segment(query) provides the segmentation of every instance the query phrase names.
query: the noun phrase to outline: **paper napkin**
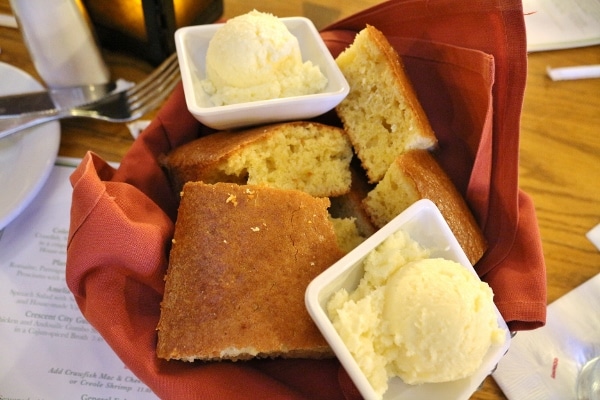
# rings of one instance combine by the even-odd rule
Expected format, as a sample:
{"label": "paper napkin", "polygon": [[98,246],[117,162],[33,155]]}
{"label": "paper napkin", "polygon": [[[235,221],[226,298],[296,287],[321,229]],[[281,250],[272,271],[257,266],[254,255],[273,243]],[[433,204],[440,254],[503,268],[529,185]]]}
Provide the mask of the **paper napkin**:
{"label": "paper napkin", "polygon": [[600,224],[598,224],[587,233],[586,236],[595,246],[599,251],[600,249]]}
{"label": "paper napkin", "polygon": [[600,273],[548,306],[546,326],[537,330],[520,332],[513,338],[509,351],[499,364],[493,376],[507,397],[512,400],[563,400],[576,398],[575,388],[578,372],[586,361],[600,354]]}

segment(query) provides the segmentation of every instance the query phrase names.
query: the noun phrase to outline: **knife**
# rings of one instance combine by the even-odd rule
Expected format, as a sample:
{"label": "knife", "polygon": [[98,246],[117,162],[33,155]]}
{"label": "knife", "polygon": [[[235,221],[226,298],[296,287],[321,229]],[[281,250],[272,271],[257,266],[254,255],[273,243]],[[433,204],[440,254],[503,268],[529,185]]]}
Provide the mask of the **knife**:
{"label": "knife", "polygon": [[0,96],[0,118],[9,117],[13,117],[20,114],[73,107],[94,101],[105,96],[116,88],[116,82],[110,82],[105,84],[87,85],[56,88],[51,88],[46,91],[38,91],[4,96]]}

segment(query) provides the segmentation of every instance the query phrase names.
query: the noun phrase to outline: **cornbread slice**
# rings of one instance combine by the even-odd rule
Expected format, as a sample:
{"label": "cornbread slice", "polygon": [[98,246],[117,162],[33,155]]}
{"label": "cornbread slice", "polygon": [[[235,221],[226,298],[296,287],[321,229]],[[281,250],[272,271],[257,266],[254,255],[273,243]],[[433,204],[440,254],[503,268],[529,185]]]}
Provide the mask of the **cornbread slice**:
{"label": "cornbread slice", "polygon": [[363,201],[365,209],[371,217],[374,224],[379,227],[383,226],[416,201],[425,198],[430,200],[436,204],[473,266],[483,255],[487,247],[486,241],[473,215],[465,201],[452,182],[432,154],[425,150],[412,150],[399,156],[390,167],[383,178]]}
{"label": "cornbread slice", "polygon": [[186,181],[202,181],[206,183],[229,182],[244,184],[262,184],[277,188],[302,190],[316,197],[338,196],[349,191],[351,183],[349,165],[353,155],[349,139],[343,130],[339,128],[312,122],[299,121],[254,128],[242,131],[224,131],[203,137],[179,147],[162,159],[162,163],[168,170],[175,190],[180,191]]}
{"label": "cornbread slice", "polygon": [[350,85],[350,93],[335,109],[346,130],[356,153],[366,171],[370,182],[375,183],[382,179],[389,166],[399,154],[411,149],[428,149],[436,145],[437,139],[417,98],[411,83],[404,70],[402,60],[382,33],[372,26],[368,26],[357,34],[353,43],[338,56],[336,62]]}
{"label": "cornbread slice", "polygon": [[340,248],[344,253],[348,253],[351,251],[367,238],[361,234],[357,225],[357,221],[355,217],[337,218],[332,217],[331,220],[338,242]]}
{"label": "cornbread slice", "polygon": [[363,202],[367,195],[375,186],[368,183],[366,175],[358,163],[354,159],[350,166],[352,182],[350,191],[344,195],[330,198],[331,204],[329,211],[332,217],[340,219],[353,219],[355,223],[358,233],[361,237],[366,238],[370,236],[376,232],[377,228],[372,222],[369,216],[364,209]]}
{"label": "cornbread slice", "polygon": [[189,182],[184,187],[177,218],[158,327],[157,356],[164,359],[195,360],[239,360],[257,357],[319,358],[332,356],[331,350],[305,309],[304,293],[309,282],[342,256],[327,210],[329,199],[315,198],[303,192],[250,185],[240,185],[229,183],[206,184],[201,182]]}

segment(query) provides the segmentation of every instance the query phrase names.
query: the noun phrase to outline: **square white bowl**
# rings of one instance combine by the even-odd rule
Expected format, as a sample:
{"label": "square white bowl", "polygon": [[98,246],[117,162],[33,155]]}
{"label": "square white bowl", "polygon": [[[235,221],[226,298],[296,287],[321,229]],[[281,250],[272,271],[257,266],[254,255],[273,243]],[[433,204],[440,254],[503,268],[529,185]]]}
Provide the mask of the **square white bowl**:
{"label": "square white bowl", "polygon": [[318,66],[328,80],[326,88],[321,92],[314,94],[220,106],[214,106],[202,88],[200,83],[205,77],[205,59],[209,43],[214,34],[223,24],[198,25],[180,28],[175,33],[176,48],[179,62],[187,107],[197,120],[212,128],[224,130],[254,125],[313,118],[332,109],[340,103],[349,92],[349,85],[312,22],[305,17],[289,17],[280,19],[298,40],[303,61],[309,61]]}
{"label": "square white bowl", "polygon": [[[476,275],[476,273],[437,207],[430,200],[420,200],[407,209],[365,241],[313,280],[307,288],[305,298],[308,311],[312,318],[362,395],[367,399],[373,399],[377,397],[372,387],[338,334],[327,314],[326,307],[330,297],[342,287],[352,292],[357,286],[364,273],[362,262],[366,255],[396,231],[401,230],[409,234],[411,238],[430,251],[431,257],[442,257],[459,263]],[[479,370],[470,377],[446,383],[434,383],[418,385],[407,385],[398,377],[389,379],[389,388],[384,395],[383,399],[467,399],[474,393],[486,377],[491,373],[510,346],[511,335],[506,323],[496,308],[498,326],[505,331],[505,342],[500,345],[492,345],[485,356]]]}

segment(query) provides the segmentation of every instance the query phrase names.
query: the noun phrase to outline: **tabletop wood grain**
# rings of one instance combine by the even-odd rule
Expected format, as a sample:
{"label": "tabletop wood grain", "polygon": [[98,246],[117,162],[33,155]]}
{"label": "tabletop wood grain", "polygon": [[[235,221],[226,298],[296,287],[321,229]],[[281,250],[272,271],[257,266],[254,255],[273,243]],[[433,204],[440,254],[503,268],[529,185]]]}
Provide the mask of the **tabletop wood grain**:
{"label": "tabletop wood grain", "polygon": [[[600,272],[600,253],[584,235],[600,221],[600,79],[552,82],[546,75],[546,66],[558,67],[578,65],[600,64],[600,46],[529,54],[528,78],[522,115],[520,151],[520,187],[533,197],[540,227],[547,270],[548,302],[552,302]],[[133,140],[126,125],[74,119],[61,122],[62,132],[60,156],[83,157],[88,150],[92,150],[108,161],[119,161],[131,145]],[[244,13],[255,8],[281,17],[303,15],[311,19],[318,28],[380,2],[375,0],[357,0],[350,2],[334,2],[330,0],[319,0],[288,2],[273,0],[225,0],[224,19]],[[0,27],[0,61],[20,68],[39,79],[18,30]],[[113,76],[136,82],[140,80],[153,68],[148,63],[127,55],[105,51],[104,55]],[[472,398],[480,400],[507,399],[490,376]],[[7,0],[0,0],[0,13],[12,13]],[[154,112],[143,118],[151,119]]]}

